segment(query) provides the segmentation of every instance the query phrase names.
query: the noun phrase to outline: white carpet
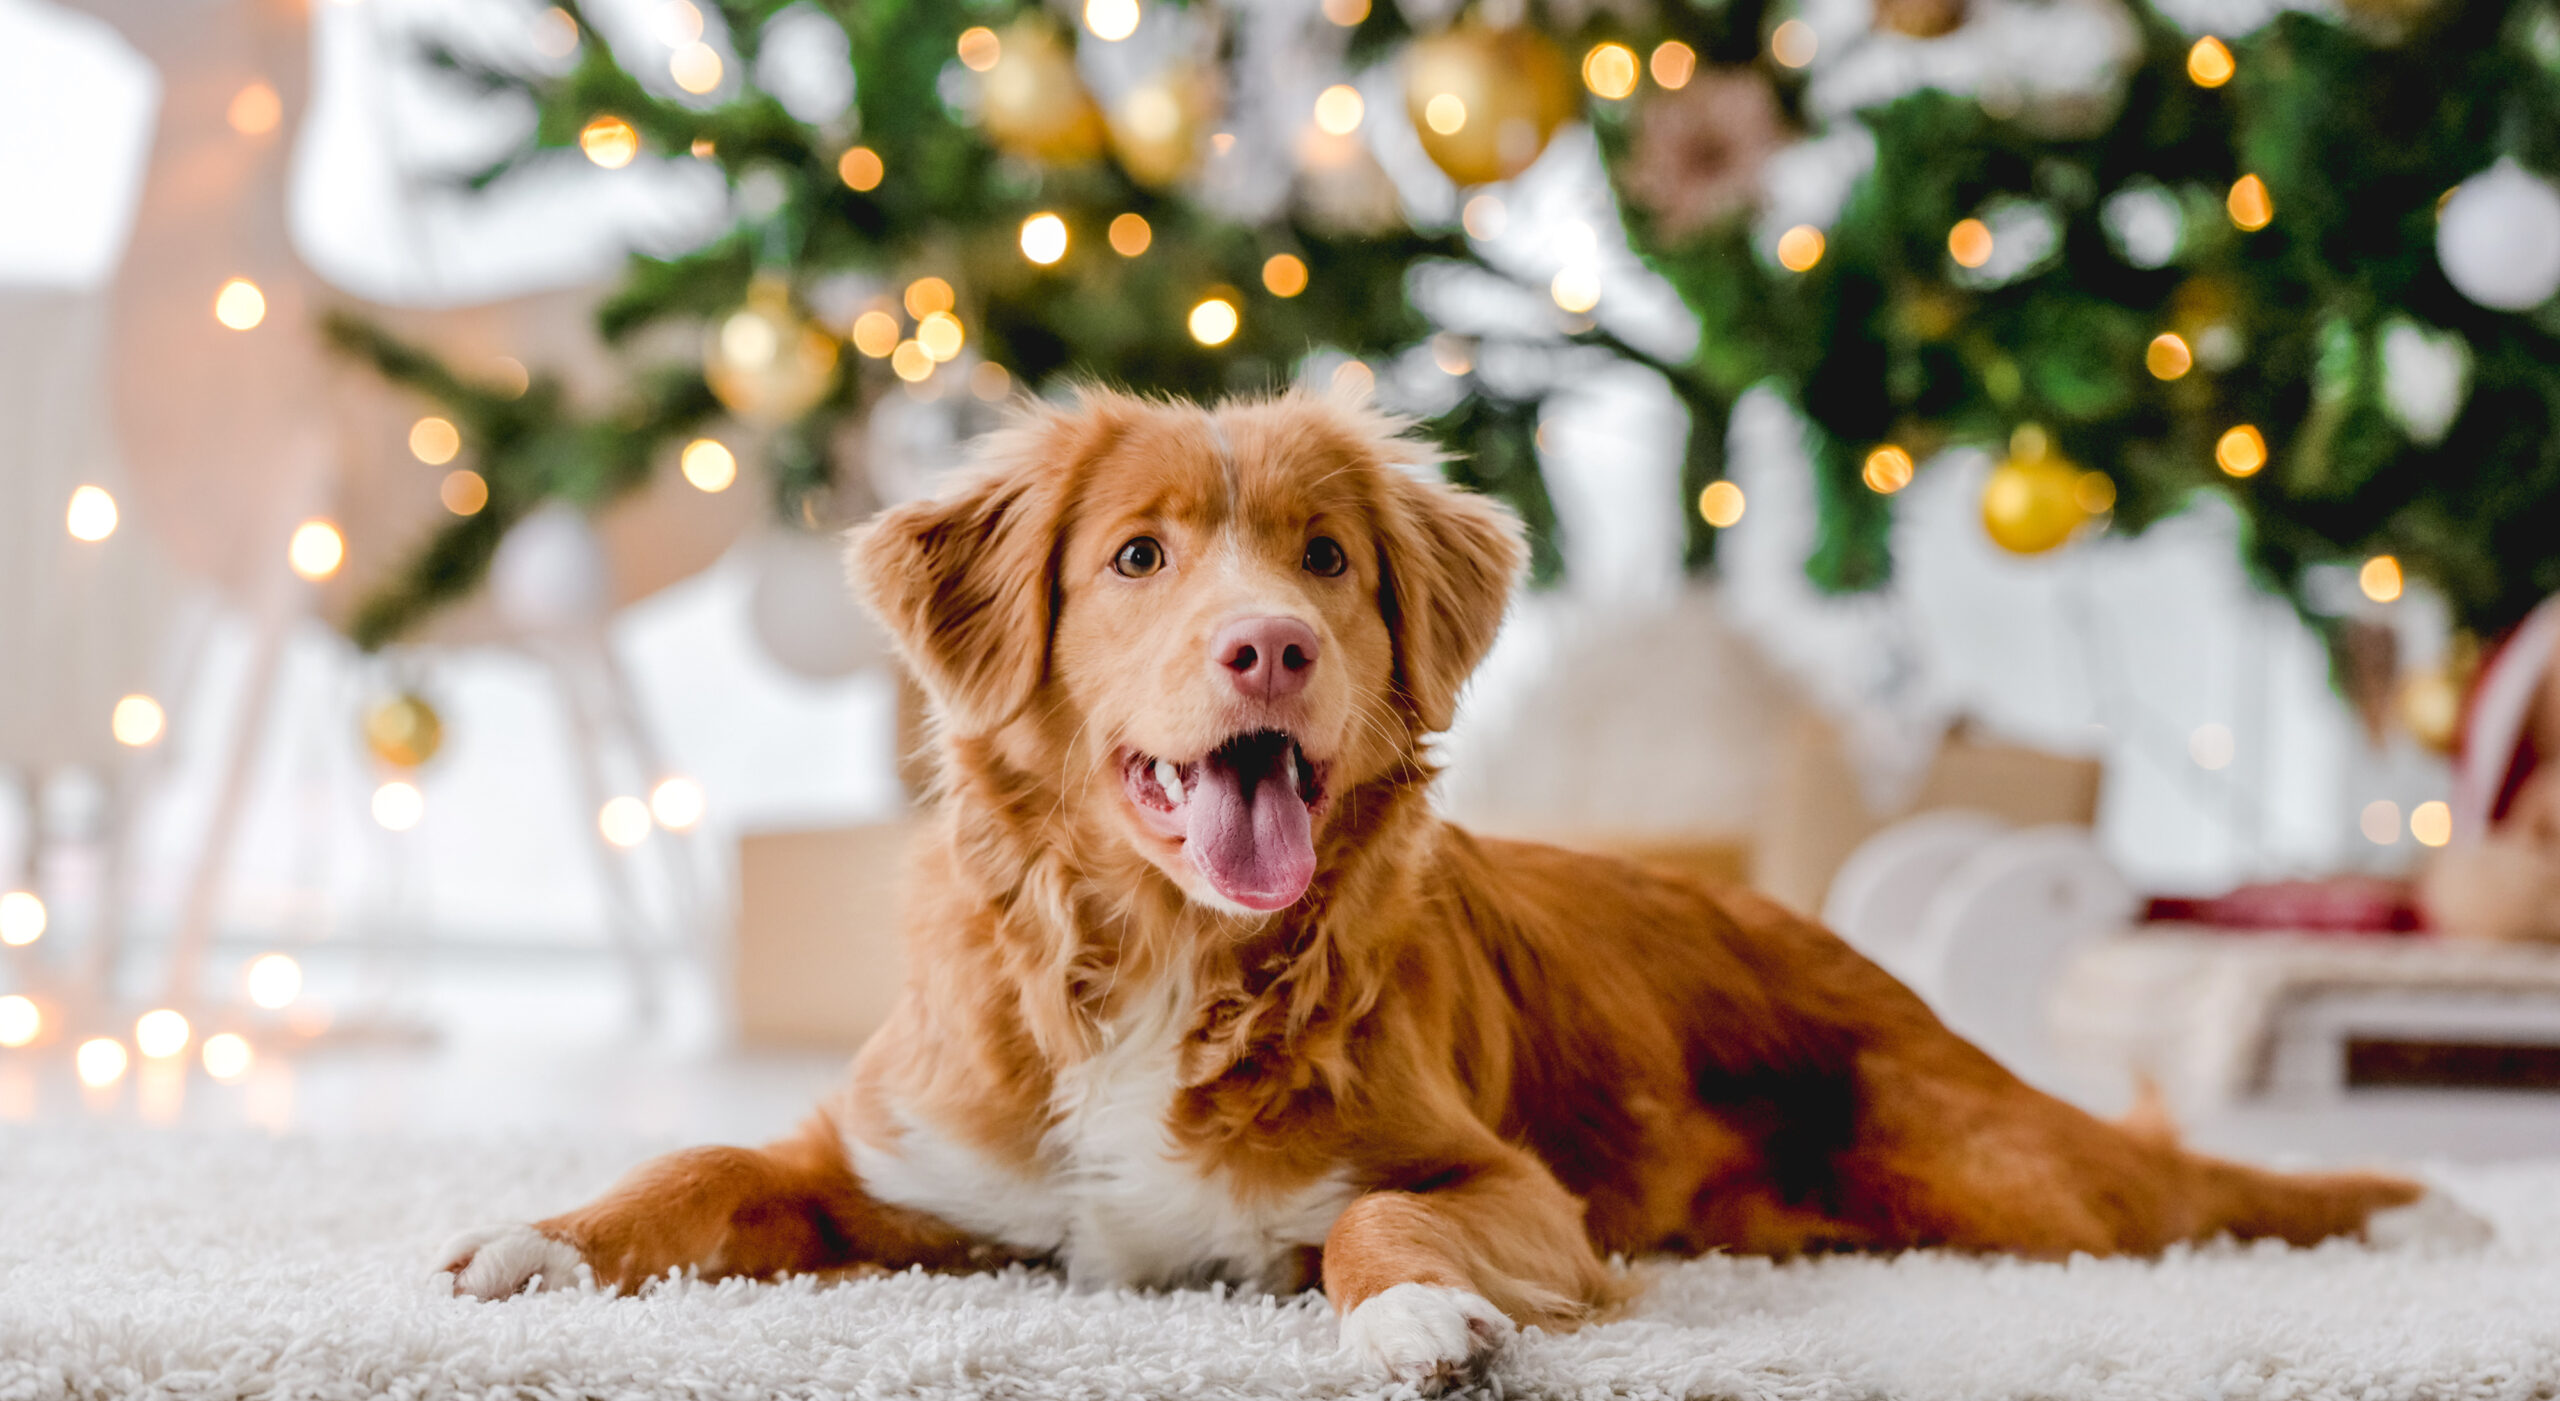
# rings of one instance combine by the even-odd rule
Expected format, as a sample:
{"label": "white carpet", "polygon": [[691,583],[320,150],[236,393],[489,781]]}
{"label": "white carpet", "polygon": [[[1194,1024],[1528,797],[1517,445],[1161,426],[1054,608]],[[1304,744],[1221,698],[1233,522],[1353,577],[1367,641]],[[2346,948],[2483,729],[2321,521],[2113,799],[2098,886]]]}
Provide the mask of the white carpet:
{"label": "white carpet", "polygon": [[[963,1278],[908,1276],[820,1289],[803,1284],[665,1287],[639,1300],[557,1293],[492,1305],[453,1300],[427,1271],[429,1252],[458,1226],[541,1214],[583,1198],[652,1145],[296,1138],[73,1125],[0,1130],[0,1401],[133,1395],[266,1398],[469,1395],[566,1397],[941,1396],[959,1397],[1338,1396],[1376,1392],[1334,1349],[1335,1323],[1319,1299],[1247,1300],[1206,1292],[1078,1296],[1038,1272]],[[2487,1251],[2384,1253],[2358,1247],[2206,1249],[2156,1263],[2086,1260],[2055,1266],[1928,1256],[1796,1264],[1720,1259],[1667,1265],[1630,1318],[1568,1336],[1518,1339],[1490,1383],[1504,1395],[1840,1398],[2528,1398],[2560,1393],[2560,1164],[2438,1175],[2502,1233]]]}

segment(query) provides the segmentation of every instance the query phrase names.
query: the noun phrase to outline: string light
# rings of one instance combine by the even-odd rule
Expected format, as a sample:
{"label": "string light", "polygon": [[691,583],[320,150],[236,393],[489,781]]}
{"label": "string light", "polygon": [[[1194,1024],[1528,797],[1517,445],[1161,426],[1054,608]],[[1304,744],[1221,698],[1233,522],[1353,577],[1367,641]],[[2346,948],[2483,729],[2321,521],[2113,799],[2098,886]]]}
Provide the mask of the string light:
{"label": "string light", "polygon": [[2449,804],[2440,800],[2429,800],[2418,804],[2412,809],[2409,819],[2410,834],[2421,845],[2429,847],[2443,847],[2451,841],[2453,824]]}
{"label": "string light", "polygon": [[2361,566],[2358,577],[2359,587],[2367,598],[2378,603],[2389,603],[2401,598],[2404,587],[2403,571],[2395,556],[2381,554],[2370,558]]}
{"label": "string light", "polygon": [[2235,756],[2236,744],[2232,731],[2222,723],[2209,722],[2198,727],[2189,735],[2188,748],[2191,759],[2200,767],[2208,771],[2219,771],[2227,767]]}
{"label": "string light", "polygon": [[1347,84],[1337,84],[1323,90],[1316,99],[1313,111],[1314,124],[1327,135],[1346,136],[1357,130],[1365,115],[1365,103],[1358,90]]}
{"label": "string light", "polygon": [[1024,256],[1032,262],[1043,266],[1054,265],[1064,257],[1069,243],[1068,229],[1062,218],[1055,213],[1041,212],[1025,220],[1021,227],[1019,241]]}
{"label": "string light", "polygon": [[1604,42],[1593,47],[1586,54],[1582,67],[1582,76],[1589,91],[1606,100],[1621,100],[1631,95],[1637,86],[1640,69],[1635,52],[1622,43]]}
{"label": "string light", "polygon": [[1456,377],[1468,374],[1473,370],[1472,345],[1467,338],[1442,331],[1431,340],[1431,355],[1436,367],[1449,376]]}
{"label": "string light", "polygon": [[484,509],[489,499],[489,489],[485,479],[478,472],[465,468],[449,472],[439,484],[439,500],[446,510],[455,516],[469,517]]}
{"label": "string light", "polygon": [[1340,27],[1349,28],[1357,25],[1367,18],[1371,8],[1370,0],[1323,0],[1322,11],[1327,20]]}
{"label": "string light", "polygon": [[48,912],[42,900],[31,891],[14,890],[0,894],[0,943],[13,947],[23,947],[32,944],[42,937],[48,927]]}
{"label": "string light", "polygon": [[263,294],[256,284],[248,279],[235,277],[221,284],[214,303],[214,312],[218,322],[229,329],[245,331],[255,328],[264,320],[267,308]]}
{"label": "string light", "polygon": [[957,54],[964,66],[975,72],[988,72],[1001,60],[1001,38],[991,29],[984,26],[978,26],[962,31],[957,42]]}
{"label": "string light", "polygon": [[930,377],[934,371],[936,363],[917,341],[908,338],[894,347],[890,358],[891,368],[900,379],[910,384],[919,383]]}
{"label": "string light", "polygon": [[281,953],[268,953],[252,961],[246,972],[246,992],[253,1004],[267,1010],[279,1010],[291,1004],[300,994],[303,984],[302,970],[294,959]]}
{"label": "string light", "polygon": [[533,44],[537,52],[552,58],[565,58],[574,52],[580,41],[580,31],[576,21],[567,11],[555,6],[544,11],[533,23]]}
{"label": "string light", "polygon": [[1375,372],[1364,362],[1356,359],[1347,361],[1335,368],[1330,378],[1334,392],[1356,400],[1364,400],[1375,391]]}
{"label": "string light", "polygon": [[1309,283],[1309,271],[1304,261],[1292,254],[1280,253],[1267,259],[1262,270],[1262,280],[1267,290],[1275,296],[1285,299],[1295,297],[1304,291]]}
{"label": "string light", "polygon": [[2364,806],[2359,819],[2360,830],[2369,842],[2378,846],[2395,845],[2400,836],[2401,814],[2397,803],[2388,799],[2378,799]]}
{"label": "string light", "polygon": [[2193,366],[2194,358],[2191,348],[2183,338],[2173,333],[2163,333],[2152,340],[2147,348],[2145,360],[2149,372],[2162,381],[2174,381],[2186,375]]}
{"label": "string light", "polygon": [[1915,465],[1909,453],[1897,445],[1888,444],[1877,447],[1866,456],[1861,474],[1862,480],[1868,488],[1880,494],[1890,495],[1903,489],[1912,480]]}
{"label": "string light", "polygon": [[710,93],[720,85],[724,72],[724,65],[718,53],[708,45],[697,41],[676,49],[670,60],[670,73],[677,85],[689,93],[698,95]]}
{"label": "string light", "polygon": [[119,743],[132,748],[146,747],[156,742],[163,734],[165,727],[165,713],[159,703],[149,695],[136,693],[127,695],[117,701],[111,715],[111,732]]}
{"label": "string light", "polygon": [[1568,263],[1554,275],[1550,285],[1551,298],[1560,309],[1575,314],[1586,314],[1595,308],[1602,295],[1601,277],[1597,268],[1587,263]]}
{"label": "string light", "polygon": [[612,798],[603,805],[599,812],[598,825],[601,836],[615,847],[628,849],[637,846],[648,837],[653,819],[648,805],[637,797],[623,795]]}
{"label": "string light", "polygon": [[1948,239],[1949,255],[1958,265],[1968,269],[1980,268],[1989,261],[1994,249],[1994,238],[1987,225],[1979,218],[1968,218],[1960,221],[1951,228]]}
{"label": "string light", "polygon": [[1491,240],[1499,237],[1507,225],[1507,209],[1499,198],[1490,194],[1479,194],[1468,200],[1462,210],[1461,221],[1466,232],[1472,237],[1482,240]]}
{"label": "string light", "polygon": [[2074,483],[2073,494],[2076,503],[2084,513],[2092,517],[2103,516],[2112,511],[2117,499],[2117,489],[2111,477],[2101,471],[2082,472]]}
{"label": "string light", "polygon": [[954,290],[948,282],[939,277],[928,276],[911,282],[904,293],[903,304],[910,315],[919,318],[940,311],[951,310],[956,303]]}
{"label": "string light", "polygon": [[902,334],[899,320],[890,313],[875,309],[858,316],[852,328],[851,341],[857,350],[871,358],[886,358],[894,349]]}
{"label": "string light", "polygon": [[1811,63],[1818,49],[1818,36],[1811,26],[1799,19],[1789,19],[1778,26],[1771,34],[1770,49],[1772,58],[1782,66],[1801,69]]}
{"label": "string light", "polygon": [[2229,215],[2235,225],[2243,231],[2253,232],[2264,228],[2271,222],[2274,210],[2270,193],[2260,176],[2247,173],[2232,185],[2226,202]]}
{"label": "string light", "polygon": [[948,311],[937,311],[922,317],[914,338],[924,353],[936,362],[948,362],[957,356],[964,345],[965,331],[961,322]]}
{"label": "string light", "polygon": [[345,539],[334,524],[324,519],[315,518],[301,523],[294,531],[288,546],[288,560],[295,573],[308,581],[317,582],[333,576],[343,563],[345,555]]}
{"label": "string light", "polygon": [[858,192],[867,192],[880,185],[885,173],[885,166],[881,157],[869,147],[857,145],[849,148],[838,158],[837,171],[840,179],[847,187]]}
{"label": "string light", "polygon": [[421,462],[428,465],[442,465],[452,460],[460,452],[461,440],[455,425],[443,417],[429,416],[415,421],[408,435],[408,445],[413,455]]}
{"label": "string light", "polygon": [[1799,224],[1790,228],[1780,235],[1776,248],[1776,255],[1782,267],[1797,273],[1808,271],[1819,263],[1827,247],[1827,241],[1822,231],[1810,225]]}
{"label": "string light", "polygon": [[523,362],[511,356],[499,356],[490,362],[493,386],[502,396],[510,399],[521,398],[530,389],[530,374]]}
{"label": "string light", "polygon": [[658,22],[659,37],[670,47],[679,47],[701,40],[705,27],[704,16],[692,0],[667,0],[659,7]]}
{"label": "string light", "polygon": [[2189,50],[2186,68],[2189,77],[2197,86],[2208,89],[2218,88],[2230,81],[2237,69],[2234,58],[2226,44],[2216,36],[2206,35],[2196,40]]}
{"label": "string light", "polygon": [[66,512],[66,530],[75,539],[93,543],[104,540],[113,533],[119,523],[119,511],[113,497],[104,489],[94,485],[84,485],[75,489],[70,498]]}
{"label": "string light", "polygon": [[1720,480],[1707,485],[1700,494],[1698,506],[1701,517],[1708,525],[1720,529],[1727,528],[1739,522],[1745,514],[1746,502],[1743,491],[1732,482]]}
{"label": "string light", "polygon": [[0,1047],[15,1049],[31,1044],[41,1033],[43,1026],[42,1010],[31,999],[22,995],[12,994],[0,997]]}
{"label": "string light", "polygon": [[392,780],[378,786],[371,798],[371,814],[380,826],[391,832],[405,832],[414,829],[422,819],[425,807],[422,791],[413,784],[404,780]]}
{"label": "string light", "polygon": [[1203,300],[1192,308],[1187,321],[1189,332],[1203,346],[1219,346],[1233,337],[1240,325],[1240,316],[1234,303],[1222,297],[1213,296]]}
{"label": "string light", "polygon": [[1117,42],[1126,39],[1135,32],[1142,17],[1138,0],[1087,0],[1084,10],[1084,23],[1095,36],[1108,42]]}
{"label": "string light", "polygon": [[706,437],[693,440],[680,452],[679,470],[687,482],[703,492],[715,494],[725,490],[735,481],[738,474],[737,460],[731,450],[716,439]]}
{"label": "string light", "polygon": [[982,361],[971,369],[968,380],[971,393],[982,402],[996,403],[1005,400],[1012,391],[1011,374],[1003,366],[992,361]]}
{"label": "string light", "polygon": [[150,1059],[167,1059],[182,1054],[191,1040],[192,1030],[186,1018],[174,1009],[163,1008],[146,1013],[138,1019],[135,1028],[135,1044],[143,1056]]}
{"label": "string light", "polygon": [[2235,478],[2246,478],[2261,470],[2268,460],[2267,448],[2261,432],[2252,425],[2242,424],[2225,431],[2217,441],[2216,460],[2222,471]]}
{"label": "string light", "polygon": [[1457,94],[1444,92],[1431,97],[1425,105],[1425,122],[1436,134],[1453,135],[1464,128],[1468,115],[1465,103]]}
{"label": "string light", "polygon": [[625,119],[609,114],[596,117],[582,128],[579,135],[579,147],[591,162],[604,169],[619,169],[629,165],[638,155],[639,143],[637,131]]}
{"label": "string light", "polygon": [[103,1089],[116,1083],[124,1075],[129,1063],[129,1055],[122,1043],[111,1038],[99,1037],[82,1042],[75,1054],[75,1067],[78,1078],[86,1086],[93,1089]]}
{"label": "string light", "polygon": [[1152,228],[1141,215],[1134,212],[1126,212],[1116,216],[1108,227],[1108,240],[1114,251],[1125,258],[1133,258],[1145,252],[1152,243]]}
{"label": "string light", "polygon": [[281,123],[282,105],[278,91],[267,82],[259,81],[242,88],[227,106],[226,119],[233,129],[243,135],[258,136],[272,131]]}
{"label": "string light", "polygon": [[700,823],[707,810],[706,794],[699,783],[681,776],[672,776],[663,780],[653,788],[649,801],[650,812],[659,826],[672,832],[689,831]]}
{"label": "string light", "polygon": [[1686,86],[1695,73],[1697,58],[1695,50],[1682,41],[1668,40],[1658,45],[1653,51],[1649,61],[1650,72],[1657,84],[1667,90],[1678,90]]}
{"label": "string light", "polygon": [[247,1073],[254,1061],[254,1053],[249,1043],[237,1034],[225,1032],[207,1038],[202,1048],[202,1062],[208,1075],[219,1082],[228,1083],[237,1081]]}

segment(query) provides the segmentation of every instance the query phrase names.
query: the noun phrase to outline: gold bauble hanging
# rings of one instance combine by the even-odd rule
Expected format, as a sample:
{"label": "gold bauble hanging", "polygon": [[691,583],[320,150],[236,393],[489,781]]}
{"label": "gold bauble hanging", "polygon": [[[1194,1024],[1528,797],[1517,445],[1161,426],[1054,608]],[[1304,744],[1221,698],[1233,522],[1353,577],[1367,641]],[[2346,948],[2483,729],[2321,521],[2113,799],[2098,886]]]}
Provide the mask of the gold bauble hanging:
{"label": "gold bauble hanging", "polygon": [[1206,129],[1216,115],[1213,85],[1196,71],[1186,67],[1173,69],[1131,89],[1112,105],[1107,119],[1112,148],[1122,168],[1139,184],[1160,189],[1176,184],[1195,167]]}
{"label": "gold bauble hanging", "polygon": [[1076,164],[1096,159],[1105,148],[1106,128],[1103,116],[1078,74],[1071,47],[1047,22],[1026,18],[1008,27],[1000,36],[1000,57],[980,82],[980,121],[991,142],[1006,153],[1051,165]]}
{"label": "gold bauble hanging", "polygon": [[2026,427],[2013,436],[2010,455],[1988,476],[1980,504],[1986,532],[2001,549],[2023,556],[2041,555],[2066,543],[2092,516],[2088,494],[2083,489],[2083,470],[2053,451],[2043,431]]}
{"label": "gold bauble hanging", "polygon": [[1875,23],[1881,29],[1920,39],[1932,39],[1948,34],[1963,24],[1967,16],[1967,0],[1877,0],[1874,10]]}
{"label": "gold bauble hanging", "polygon": [[442,721],[433,706],[419,694],[404,691],[375,704],[362,716],[362,732],[367,749],[381,762],[400,769],[414,769],[432,760],[440,750],[443,738]]}
{"label": "gold bauble hanging", "polygon": [[1572,65],[1554,44],[1536,31],[1463,25],[1413,42],[1405,58],[1405,89],[1409,118],[1428,157],[1458,185],[1469,186],[1510,178],[1534,162],[1556,130],[1578,112],[1580,88]]}
{"label": "gold bauble hanging", "polygon": [[750,284],[745,305],[709,327],[702,350],[705,378],[716,397],[735,415],[749,422],[770,426],[794,422],[825,399],[835,386],[838,352],[835,338],[796,312],[785,281],[760,275]]}

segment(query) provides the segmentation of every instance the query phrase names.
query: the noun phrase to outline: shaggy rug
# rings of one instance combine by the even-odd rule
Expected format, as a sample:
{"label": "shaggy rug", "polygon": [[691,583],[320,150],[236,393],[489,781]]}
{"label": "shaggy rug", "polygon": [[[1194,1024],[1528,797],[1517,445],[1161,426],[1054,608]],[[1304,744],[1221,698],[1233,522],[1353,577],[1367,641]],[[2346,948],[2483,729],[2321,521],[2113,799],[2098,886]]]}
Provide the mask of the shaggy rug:
{"label": "shaggy rug", "polygon": [[[955,1279],[908,1275],[843,1285],[673,1284],[629,1300],[562,1292],[489,1305],[451,1298],[428,1256],[458,1226],[543,1214],[583,1197],[649,1150],[634,1143],[305,1138],[78,1125],[0,1130],[0,1398],[97,1397],[897,1397],[1346,1396],[1379,1393],[1336,1349],[1334,1320],[1319,1298],[1246,1298],[1220,1292],[1076,1294],[1040,1271]],[[1730,1258],[1642,1266],[1651,1290],[1626,1318],[1569,1335],[1518,1338],[1486,1384],[1491,1393],[1538,1397],[2005,1398],[2529,1398],[2560,1394],[2560,1165],[2436,1175],[2501,1232],[2487,1249],[2205,1247],[2159,1260],[2031,1264],[1929,1255],[1787,1264]]]}

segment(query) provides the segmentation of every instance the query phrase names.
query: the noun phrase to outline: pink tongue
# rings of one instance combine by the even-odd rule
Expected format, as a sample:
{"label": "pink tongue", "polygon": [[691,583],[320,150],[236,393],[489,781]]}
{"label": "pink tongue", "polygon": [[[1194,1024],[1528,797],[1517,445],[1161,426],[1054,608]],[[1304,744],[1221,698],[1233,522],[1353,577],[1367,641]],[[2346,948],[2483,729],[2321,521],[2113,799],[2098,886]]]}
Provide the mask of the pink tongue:
{"label": "pink tongue", "polygon": [[[1278,910],[1296,902],[1309,884],[1315,867],[1309,808],[1289,781],[1286,746],[1250,746],[1212,756],[1199,766],[1189,799],[1186,850],[1190,860],[1228,900],[1258,911]],[[1260,764],[1260,772],[1238,772],[1233,763]]]}

